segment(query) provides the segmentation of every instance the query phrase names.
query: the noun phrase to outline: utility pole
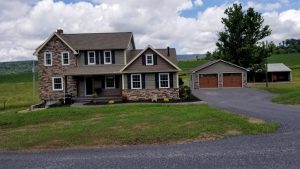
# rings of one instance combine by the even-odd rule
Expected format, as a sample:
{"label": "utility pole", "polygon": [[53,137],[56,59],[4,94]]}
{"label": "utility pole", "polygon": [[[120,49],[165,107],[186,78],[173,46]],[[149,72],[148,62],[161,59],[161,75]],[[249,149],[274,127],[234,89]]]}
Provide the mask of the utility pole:
{"label": "utility pole", "polygon": [[32,86],[32,96],[34,100],[35,96],[35,62],[33,59],[32,64],[32,68],[33,78],[32,81],[33,79]]}
{"label": "utility pole", "polygon": [[[268,57],[265,57],[265,70],[266,84],[267,89],[269,87],[268,82]],[[268,43],[266,40],[266,45],[264,46],[264,50],[269,50],[267,49],[268,47]]]}

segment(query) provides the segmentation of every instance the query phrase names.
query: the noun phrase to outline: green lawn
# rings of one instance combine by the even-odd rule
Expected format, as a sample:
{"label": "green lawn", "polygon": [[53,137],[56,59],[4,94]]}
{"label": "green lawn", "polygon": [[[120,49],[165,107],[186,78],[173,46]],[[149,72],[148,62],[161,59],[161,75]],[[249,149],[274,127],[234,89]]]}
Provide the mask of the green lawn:
{"label": "green lawn", "polygon": [[271,63],[283,63],[291,67],[300,66],[300,53],[294,53],[290,54],[282,54],[274,55],[268,59],[268,62]]}
{"label": "green lawn", "polygon": [[35,89],[35,93],[33,96],[32,87],[33,89],[32,82],[32,74],[30,73],[19,73],[21,74],[16,74],[0,75],[0,111],[4,109],[4,102],[7,101],[6,106],[6,108],[11,108],[28,107],[31,105],[39,102],[38,94],[38,82],[36,82]]}
{"label": "green lawn", "polygon": [[110,105],[101,107],[81,108],[72,108],[68,107],[62,108],[55,108],[28,113],[17,113],[14,111],[4,113],[0,113],[0,149],[5,150],[28,149],[53,148],[84,147],[95,146],[124,145],[170,143],[192,139],[201,140],[216,139],[234,135],[253,134],[267,133],[272,132],[279,126],[274,123],[266,123],[257,119],[251,119],[213,108],[205,104],[201,105],[171,105],[151,104],[149,105]]}

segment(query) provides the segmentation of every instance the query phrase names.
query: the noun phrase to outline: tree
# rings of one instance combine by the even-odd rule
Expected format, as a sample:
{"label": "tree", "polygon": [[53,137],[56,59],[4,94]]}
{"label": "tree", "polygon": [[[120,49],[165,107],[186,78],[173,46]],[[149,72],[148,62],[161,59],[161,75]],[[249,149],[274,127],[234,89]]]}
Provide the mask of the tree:
{"label": "tree", "polygon": [[[263,39],[271,34],[271,30],[268,25],[263,25],[264,20],[260,13],[255,12],[253,8],[249,8],[247,11],[243,11],[242,4],[233,4],[233,6],[226,9],[224,13],[228,16],[222,19],[222,23],[224,24],[224,31],[218,33],[218,41],[216,44],[218,48],[216,53],[218,53],[218,58],[228,61],[246,68],[257,69],[257,65],[262,65],[268,55],[265,55],[270,50],[265,47],[268,45],[261,45],[261,42]],[[267,49],[268,51],[263,51]]]}

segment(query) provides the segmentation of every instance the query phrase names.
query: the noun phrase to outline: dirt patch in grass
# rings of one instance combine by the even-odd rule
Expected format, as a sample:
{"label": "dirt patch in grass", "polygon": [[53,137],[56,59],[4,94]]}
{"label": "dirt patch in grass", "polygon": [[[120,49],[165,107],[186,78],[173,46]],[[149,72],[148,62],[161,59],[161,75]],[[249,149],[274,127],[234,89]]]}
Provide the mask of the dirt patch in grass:
{"label": "dirt patch in grass", "polygon": [[134,129],[148,129],[152,127],[149,123],[139,123],[134,125],[131,127]]}
{"label": "dirt patch in grass", "polygon": [[248,121],[249,123],[256,124],[262,124],[266,123],[264,120],[256,118],[250,117],[249,116]]}
{"label": "dirt patch in grass", "polygon": [[234,129],[230,129],[232,130],[227,130],[225,133],[226,136],[235,136],[240,135],[243,133],[241,131]]}

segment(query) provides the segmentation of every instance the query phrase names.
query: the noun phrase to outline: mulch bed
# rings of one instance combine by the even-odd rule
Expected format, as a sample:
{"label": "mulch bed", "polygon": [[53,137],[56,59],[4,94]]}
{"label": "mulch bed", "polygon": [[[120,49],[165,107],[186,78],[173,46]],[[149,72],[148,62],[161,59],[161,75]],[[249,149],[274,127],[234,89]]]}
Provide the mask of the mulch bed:
{"label": "mulch bed", "polygon": [[114,103],[102,102],[90,102],[83,105],[105,105],[119,103],[119,104],[124,103],[183,103],[194,102],[201,101],[201,100],[193,96],[188,99],[184,99],[174,100],[170,99],[169,101],[165,101],[162,99],[158,99],[157,102],[153,102],[150,100],[145,100],[129,101],[130,100],[124,101],[118,101],[120,102],[115,101]]}

